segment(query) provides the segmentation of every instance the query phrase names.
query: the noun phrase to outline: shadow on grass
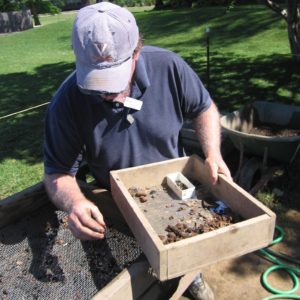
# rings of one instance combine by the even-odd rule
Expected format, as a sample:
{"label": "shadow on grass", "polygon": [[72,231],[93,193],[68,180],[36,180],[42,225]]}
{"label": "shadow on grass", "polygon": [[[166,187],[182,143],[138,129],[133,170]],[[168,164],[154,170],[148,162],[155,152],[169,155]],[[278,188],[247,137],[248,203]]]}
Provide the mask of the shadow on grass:
{"label": "shadow on grass", "polygon": [[[60,84],[74,68],[73,63],[58,63],[54,64],[44,65],[36,69],[34,74],[22,73],[17,73],[0,75],[0,90],[1,98],[0,103],[1,117],[9,114],[50,101],[53,94]],[[43,107],[0,120],[0,138],[1,142],[0,155],[0,164],[7,158],[27,161],[25,162],[29,164],[34,164],[42,160],[42,147],[45,111],[47,106]]]}
{"label": "shadow on grass", "polygon": [[[258,34],[277,29],[285,29],[286,25],[282,22],[278,16],[262,5],[260,6],[242,6],[234,8],[230,13],[225,14],[225,7],[210,7],[190,9],[151,11],[147,13],[135,13],[141,31],[147,41],[177,51],[195,69],[204,83],[208,85],[211,93],[221,110],[231,110],[249,102],[259,100],[289,103],[299,103],[300,95],[298,84],[300,77],[298,72],[299,68],[292,60],[290,55],[277,54],[256,56],[252,50],[248,56],[245,49],[245,56],[238,56],[233,53],[223,53],[219,50],[243,41],[247,44],[250,38],[256,39],[259,45],[264,45]],[[204,33],[204,25],[212,28],[211,36],[214,52],[210,52],[210,75],[208,80],[206,65],[206,37]],[[270,53],[275,51],[271,46],[267,45],[270,49]]]}
{"label": "shadow on grass", "polygon": [[0,83],[1,101],[0,99],[1,116],[12,113],[16,111],[43,103],[49,101],[56,89],[64,79],[74,68],[74,63],[67,63],[61,62],[59,63],[43,65],[35,69],[35,73],[28,73],[24,72],[20,73],[4,74],[0,74]]}
{"label": "shadow on grass", "polygon": [[[256,58],[250,58],[237,56],[232,53],[227,53],[223,55],[216,53],[212,53],[210,60],[209,90],[221,110],[228,111],[239,108],[242,105],[255,101],[268,101],[299,105],[300,101],[300,87],[299,89],[300,75],[299,70],[300,64],[296,64],[289,56],[283,55],[259,56]],[[184,57],[200,76],[205,84],[208,85],[207,68],[206,63],[195,63],[196,58],[189,56]]]}
{"label": "shadow on grass", "polygon": [[[210,34],[214,41],[214,45],[224,47],[255,36],[260,32],[281,26],[280,19],[276,14],[272,14],[265,6],[257,6],[257,8],[250,8],[242,7],[236,8],[229,13],[225,13],[225,7],[211,7],[188,9],[153,11],[149,11],[147,14],[143,13],[134,13],[140,29],[146,40],[157,41],[162,47],[171,48],[175,46],[187,47],[205,45],[206,39],[203,27],[203,32],[199,31],[199,35],[195,34],[196,30],[202,26],[211,27],[211,32]],[[173,35],[182,34],[186,34],[181,39],[176,41],[176,45],[174,45],[174,40],[168,38]]]}

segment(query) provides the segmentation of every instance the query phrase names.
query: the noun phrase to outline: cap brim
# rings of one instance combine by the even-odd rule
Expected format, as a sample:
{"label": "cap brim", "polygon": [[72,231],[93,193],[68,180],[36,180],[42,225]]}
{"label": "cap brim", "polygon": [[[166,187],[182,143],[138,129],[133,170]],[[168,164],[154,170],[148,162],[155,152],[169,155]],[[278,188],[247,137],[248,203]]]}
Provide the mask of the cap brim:
{"label": "cap brim", "polygon": [[99,91],[103,91],[111,93],[117,93],[123,91],[127,88],[130,79],[132,67],[132,57],[120,65],[108,68],[98,69],[92,66],[83,64],[79,62],[76,62],[76,66],[77,84],[80,88],[87,90]]}

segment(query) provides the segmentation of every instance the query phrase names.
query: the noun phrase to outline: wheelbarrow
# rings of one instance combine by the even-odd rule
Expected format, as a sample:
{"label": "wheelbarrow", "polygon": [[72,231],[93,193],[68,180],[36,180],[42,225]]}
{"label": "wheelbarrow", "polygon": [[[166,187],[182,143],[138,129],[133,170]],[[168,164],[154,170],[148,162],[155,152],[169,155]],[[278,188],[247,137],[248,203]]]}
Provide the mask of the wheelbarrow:
{"label": "wheelbarrow", "polygon": [[[236,181],[240,175],[241,177],[244,154],[255,155],[263,158],[262,164],[258,160],[254,158],[246,164],[244,174],[247,174],[244,184],[240,184],[247,189],[245,181],[250,181],[254,174],[259,169],[265,174],[268,159],[272,159],[280,163],[292,163],[296,156],[300,148],[300,107],[278,103],[262,101],[257,101],[242,107],[238,110],[221,117],[221,126],[225,133],[227,133],[234,146],[240,151],[240,160],[238,170],[236,176]],[[292,136],[275,134],[268,136],[252,133],[253,128],[262,125],[267,126],[272,129],[273,128],[290,129],[297,133]]]}

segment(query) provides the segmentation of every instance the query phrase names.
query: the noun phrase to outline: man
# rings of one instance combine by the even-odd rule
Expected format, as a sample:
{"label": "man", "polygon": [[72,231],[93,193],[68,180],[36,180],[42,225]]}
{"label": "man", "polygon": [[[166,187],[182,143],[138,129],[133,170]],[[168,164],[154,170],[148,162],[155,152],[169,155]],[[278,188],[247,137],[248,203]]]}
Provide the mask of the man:
{"label": "man", "polygon": [[69,214],[69,228],[76,238],[95,240],[104,238],[106,225],[103,216],[97,206],[85,197],[78,186],[75,177],[82,159],[86,160],[93,175],[100,186],[109,189],[109,174],[110,170],[128,167],[170,159],[184,155],[183,147],[179,138],[179,132],[186,117],[194,119],[196,132],[206,158],[205,162],[210,171],[212,182],[216,184],[218,171],[230,177],[230,172],[223,160],[220,151],[220,131],[218,110],[198,77],[188,65],[176,54],[160,48],[147,46],[143,47],[136,22],[132,14],[127,10],[108,2],[104,2],[82,8],[75,19],[72,36],[72,44],[76,59],[76,71],[69,76],[60,87],[52,100],[47,112],[44,150],[45,158],[45,183],[48,194],[55,205]]}

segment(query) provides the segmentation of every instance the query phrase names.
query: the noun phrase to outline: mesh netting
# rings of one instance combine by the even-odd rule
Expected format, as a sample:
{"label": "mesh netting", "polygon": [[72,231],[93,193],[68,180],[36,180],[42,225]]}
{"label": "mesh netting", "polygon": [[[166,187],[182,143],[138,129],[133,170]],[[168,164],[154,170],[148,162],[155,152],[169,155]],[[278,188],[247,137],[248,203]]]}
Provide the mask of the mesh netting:
{"label": "mesh netting", "polygon": [[66,220],[66,215],[49,204],[23,219],[0,230],[0,299],[74,299],[78,300],[89,299],[108,283],[123,269],[131,264],[142,253],[137,242],[127,229],[122,230],[115,228],[113,224],[106,221],[108,227],[105,239],[100,241],[82,241],[75,239],[67,227]]}

